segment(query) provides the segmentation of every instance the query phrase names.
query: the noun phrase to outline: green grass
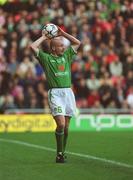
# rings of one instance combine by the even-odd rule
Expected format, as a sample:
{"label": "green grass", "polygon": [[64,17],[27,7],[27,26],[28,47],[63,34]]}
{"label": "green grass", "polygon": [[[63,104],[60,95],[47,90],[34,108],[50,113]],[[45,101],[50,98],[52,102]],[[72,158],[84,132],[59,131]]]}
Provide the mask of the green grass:
{"label": "green grass", "polygon": [[[133,168],[129,168],[109,163],[77,156],[72,155],[68,155],[68,162],[65,164],[55,164],[55,152],[48,151],[41,149],[32,147],[28,147],[23,145],[5,142],[0,141],[0,180],[133,180]],[[133,166],[133,132],[70,132],[69,140],[67,148],[68,151],[82,154],[86,154],[119,162],[128,164]],[[1,133],[0,138],[7,139],[22,141],[37,145],[46,147],[55,148],[55,144],[54,133],[11,133],[7,134]]]}

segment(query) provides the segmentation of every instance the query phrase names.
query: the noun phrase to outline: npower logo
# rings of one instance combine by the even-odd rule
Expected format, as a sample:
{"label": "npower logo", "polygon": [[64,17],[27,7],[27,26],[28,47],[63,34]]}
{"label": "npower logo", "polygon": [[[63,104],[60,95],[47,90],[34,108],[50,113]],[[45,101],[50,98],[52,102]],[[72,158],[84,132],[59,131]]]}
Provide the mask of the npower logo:
{"label": "npower logo", "polygon": [[133,115],[126,115],[128,114],[120,115],[108,115],[110,114],[106,115],[105,114],[103,115],[96,115],[98,116],[90,115],[86,115],[83,114],[79,115],[76,119],[76,126],[77,128],[80,127],[82,122],[84,121],[88,121],[88,126],[89,126],[96,129],[98,131],[99,131],[106,128],[106,129],[108,128],[125,129],[125,128],[128,129],[133,129]]}

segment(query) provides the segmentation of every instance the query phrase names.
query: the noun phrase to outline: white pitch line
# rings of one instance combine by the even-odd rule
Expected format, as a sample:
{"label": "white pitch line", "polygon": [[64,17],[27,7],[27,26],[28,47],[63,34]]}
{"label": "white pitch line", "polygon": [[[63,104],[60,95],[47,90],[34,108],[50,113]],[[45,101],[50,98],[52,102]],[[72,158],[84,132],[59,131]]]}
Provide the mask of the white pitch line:
{"label": "white pitch line", "polygon": [[[75,156],[84,158],[89,159],[100,161],[106,163],[115,165],[127,168],[133,168],[133,165],[128,164],[112,160],[106,159],[107,158],[102,158],[90,155],[80,153],[72,152],[67,151],[67,155],[68,154]],[[5,142],[10,143],[17,144],[29,147],[37,148],[38,149],[42,149],[47,151],[56,152],[56,150],[52,148],[47,147],[38,145],[25,142],[21,141],[6,139],[0,138],[1,143],[2,142]]]}

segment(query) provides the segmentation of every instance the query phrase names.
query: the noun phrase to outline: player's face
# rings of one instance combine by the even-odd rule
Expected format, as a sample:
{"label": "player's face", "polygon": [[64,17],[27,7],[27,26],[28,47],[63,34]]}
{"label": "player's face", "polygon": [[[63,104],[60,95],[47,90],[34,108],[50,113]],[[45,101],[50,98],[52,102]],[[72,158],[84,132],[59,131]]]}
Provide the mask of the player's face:
{"label": "player's face", "polygon": [[58,54],[58,56],[63,54],[65,49],[64,45],[61,41],[57,41],[59,42],[56,42],[55,47],[55,52],[57,56]]}

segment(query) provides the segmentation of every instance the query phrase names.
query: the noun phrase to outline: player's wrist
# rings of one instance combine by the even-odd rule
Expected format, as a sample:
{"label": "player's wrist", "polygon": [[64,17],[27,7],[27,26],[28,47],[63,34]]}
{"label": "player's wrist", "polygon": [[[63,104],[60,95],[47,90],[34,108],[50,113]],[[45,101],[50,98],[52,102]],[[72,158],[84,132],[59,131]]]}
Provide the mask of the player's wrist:
{"label": "player's wrist", "polygon": [[63,31],[61,32],[61,36],[64,36],[65,37],[67,33]]}
{"label": "player's wrist", "polygon": [[48,38],[44,35],[42,33],[42,38],[43,40],[47,40]]}
{"label": "player's wrist", "polygon": [[63,32],[62,35],[63,36],[68,39],[70,39],[70,36],[67,32]]}

